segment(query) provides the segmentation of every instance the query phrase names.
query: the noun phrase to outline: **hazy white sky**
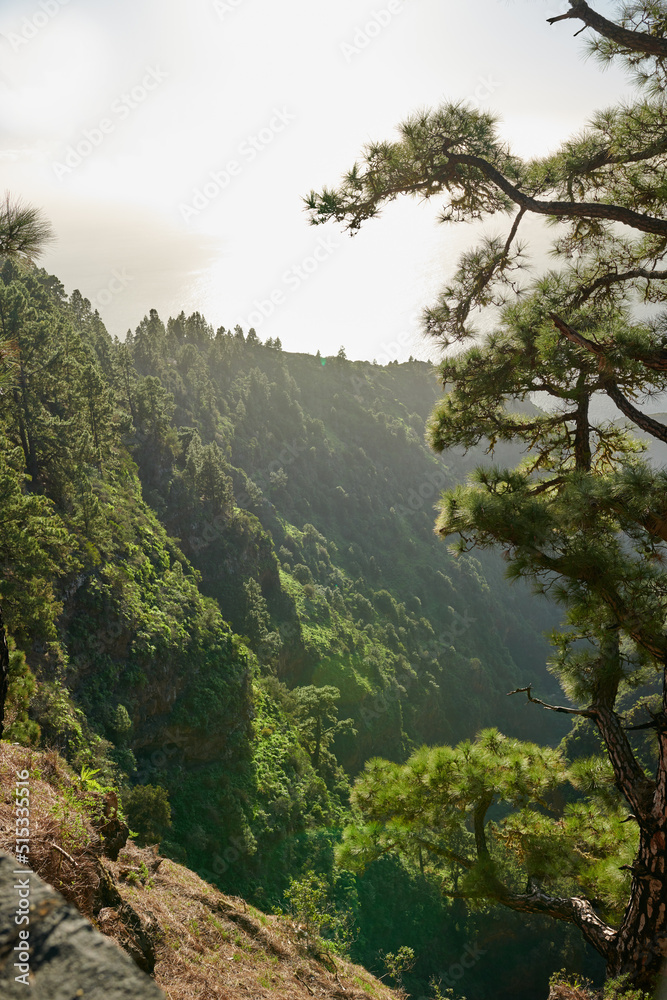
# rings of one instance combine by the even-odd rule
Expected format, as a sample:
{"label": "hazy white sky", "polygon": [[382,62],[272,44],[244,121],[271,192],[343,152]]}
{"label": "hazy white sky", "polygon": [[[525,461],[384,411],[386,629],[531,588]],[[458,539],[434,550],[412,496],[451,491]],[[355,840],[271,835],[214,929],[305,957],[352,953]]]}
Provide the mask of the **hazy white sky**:
{"label": "hazy white sky", "polygon": [[[549,27],[546,18],[569,7],[560,0],[251,0],[2,0],[0,7],[1,185],[42,207],[58,232],[58,243],[42,262],[71,290],[77,288],[97,306],[111,333],[122,337],[153,306],[163,316],[198,309],[216,326],[254,325],[261,339],[280,336],[285,350],[334,353],[344,344],[349,357],[385,360],[429,355],[418,333],[417,313],[435,294],[473,233],[470,227],[437,226],[437,203],[399,202],[351,239],[335,227],[308,227],[301,199],[312,188],[335,183],[370,139],[391,138],[394,126],[412,111],[450,99],[467,99],[500,112],[503,132],[519,153],[542,154],[583,125],[594,108],[611,104],[631,89],[621,71],[605,71],[582,57],[583,45],[568,22]],[[608,14],[614,5],[602,0],[595,7]]]}

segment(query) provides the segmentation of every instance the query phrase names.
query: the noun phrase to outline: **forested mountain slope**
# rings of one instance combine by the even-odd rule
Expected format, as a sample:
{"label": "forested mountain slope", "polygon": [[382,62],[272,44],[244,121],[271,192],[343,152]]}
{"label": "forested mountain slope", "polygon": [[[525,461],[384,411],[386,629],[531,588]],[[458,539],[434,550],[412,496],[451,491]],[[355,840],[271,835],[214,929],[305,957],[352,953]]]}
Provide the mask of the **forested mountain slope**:
{"label": "forested mountain slope", "polygon": [[[77,768],[98,769],[103,779],[123,787],[131,821],[145,837],[163,838],[163,849],[224,888],[269,907],[282,905],[289,882],[311,869],[325,873],[333,908],[356,899],[357,955],[367,961],[390,936],[437,935],[433,956],[459,946],[436,930],[450,907],[399,864],[381,865],[363,885],[333,867],[332,846],[348,810],[349,778],[373,755],[402,760],[417,745],[457,741],[492,723],[520,737],[560,738],[562,725],[505,697],[510,688],[539,679],[545,693],[554,687],[544,666],[549,646],[541,633],[558,621],[552,605],[503,580],[502,560],[466,555],[455,558],[433,533],[433,505],[441,488],[462,478],[476,456],[436,458],[424,443],[425,422],[439,391],[430,366],[415,361],[386,366],[286,353],[259,342],[254,332],[212,330],[199,314],[163,321],[152,311],[122,343],[112,341],[87,301],[41,270],[27,274],[6,263],[0,281],[1,338],[14,344],[11,387],[0,399],[0,486],[5,504],[0,559],[0,597],[13,648],[7,736],[15,741],[56,745]],[[392,927],[372,903],[388,886],[403,915]]]}

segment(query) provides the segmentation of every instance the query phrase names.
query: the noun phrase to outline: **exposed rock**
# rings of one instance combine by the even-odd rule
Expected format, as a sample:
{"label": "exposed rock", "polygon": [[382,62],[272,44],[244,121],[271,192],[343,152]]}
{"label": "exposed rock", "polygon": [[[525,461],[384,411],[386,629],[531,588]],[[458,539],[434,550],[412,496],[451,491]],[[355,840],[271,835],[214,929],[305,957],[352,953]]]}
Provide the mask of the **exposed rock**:
{"label": "exposed rock", "polygon": [[98,831],[102,837],[104,855],[114,861],[117,860],[120,851],[126,844],[129,834],[129,827],[118,817],[119,805],[117,795],[113,790],[105,794],[103,802],[103,814],[99,822],[95,824]]}
{"label": "exposed rock", "polygon": [[[119,947],[97,931],[74,907],[36,875],[21,871],[21,866],[12,855],[0,853],[0,995],[8,1000],[30,996],[31,1000],[76,1000],[79,996],[89,1000],[165,1000],[163,992]],[[17,914],[25,909],[20,893],[24,895],[29,890],[29,923],[16,924]],[[26,931],[28,931],[29,958],[27,963],[21,961]],[[27,984],[15,978],[28,972]],[[116,918],[125,923],[119,913]]]}
{"label": "exposed rock", "polygon": [[153,913],[149,909],[140,915],[120,894],[113,876],[104,866],[100,864],[100,880],[95,901],[94,912],[98,928],[106,935],[114,938],[144,972],[152,974],[155,968],[156,956],[156,947],[162,935],[162,930]]}

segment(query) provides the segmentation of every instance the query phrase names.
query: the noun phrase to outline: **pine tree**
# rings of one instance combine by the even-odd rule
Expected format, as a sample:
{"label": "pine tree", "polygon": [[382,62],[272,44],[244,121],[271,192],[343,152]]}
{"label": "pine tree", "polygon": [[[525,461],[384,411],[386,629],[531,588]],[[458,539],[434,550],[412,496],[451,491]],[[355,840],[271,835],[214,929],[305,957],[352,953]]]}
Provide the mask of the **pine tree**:
{"label": "pine tree", "polygon": [[[443,222],[509,217],[504,235],[488,236],[461,257],[456,273],[424,317],[426,329],[445,351],[441,372],[446,395],[432,418],[431,438],[436,449],[515,440],[525,446],[526,459],[517,469],[481,468],[469,484],[444,494],[438,526],[443,535],[458,534],[460,550],[473,545],[502,547],[512,577],[526,577],[564,604],[567,619],[555,639],[554,667],[571,702],[566,706],[548,706],[524,689],[531,702],[593,722],[603,740],[610,779],[631,810],[622,824],[622,800],[600,795],[595,781],[530,745],[517,746],[490,732],[473,744],[420,753],[404,767],[372,762],[355,793],[366,825],[348,832],[346,854],[361,864],[385,850],[424,851],[432,863],[448,869],[450,891],[574,923],[605,958],[609,975],[626,977],[626,985],[651,989],[667,950],[667,885],[664,878],[667,841],[667,575],[663,569],[667,531],[667,472],[650,467],[622,419],[665,443],[667,428],[636,405],[667,389],[667,313],[653,310],[650,319],[637,306],[665,303],[667,236],[667,5],[661,0],[621,4],[617,21],[606,19],[581,0],[570,0],[570,9],[549,22],[575,21],[592,30],[589,48],[604,62],[623,60],[641,91],[636,101],[598,112],[586,128],[552,155],[525,162],[499,139],[495,117],[455,103],[413,116],[400,127],[399,141],[371,144],[338,189],[312,193],[307,200],[314,224],[337,218],[353,231],[401,194],[444,198]],[[662,705],[642,726],[657,733],[655,772],[645,770],[619,711],[619,698],[657,673],[662,677]],[[523,221],[533,214],[559,224],[552,251],[556,266],[531,280],[524,276],[530,250],[520,239]],[[589,796],[573,809],[544,811],[551,781],[571,781]],[[615,422],[595,415],[591,404],[604,393],[620,411]],[[505,824],[491,824],[488,809],[499,800],[515,810]],[[489,310],[493,332],[484,336],[472,321],[478,310]],[[540,410],[532,403],[536,392],[545,402]]]}
{"label": "pine tree", "polygon": [[344,734],[357,735],[351,718],[339,720],[337,704],[341,696],[338,688],[331,686],[318,687],[309,685],[297,688],[294,692],[294,711],[300,728],[300,737],[310,756],[314,767],[318,771],[325,763],[331,770],[335,769],[335,756],[328,750],[338,736]]}
{"label": "pine tree", "polygon": [[55,238],[51,225],[44,217],[40,210],[26,204],[19,198],[12,197],[7,191],[0,205],[0,259],[5,258],[27,266],[32,266],[37,258],[41,256],[47,247]]}

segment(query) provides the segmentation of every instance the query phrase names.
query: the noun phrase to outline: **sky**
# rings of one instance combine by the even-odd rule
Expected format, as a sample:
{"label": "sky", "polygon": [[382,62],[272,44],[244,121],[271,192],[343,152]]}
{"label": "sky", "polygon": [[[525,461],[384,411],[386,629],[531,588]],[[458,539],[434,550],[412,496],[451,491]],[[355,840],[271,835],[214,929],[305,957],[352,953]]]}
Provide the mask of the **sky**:
{"label": "sky", "polygon": [[[544,155],[583,126],[593,111],[633,93],[621,69],[605,69],[585,57],[585,35],[573,37],[578,24],[566,21],[550,27],[545,19],[569,8],[564,0],[239,0],[2,0],[0,7],[0,169],[2,188],[41,208],[56,230],[57,241],[40,262],[71,291],[77,287],[99,311],[110,333],[122,339],[154,307],[164,320],[181,312],[201,312],[214,327],[254,326],[261,340],[279,337],[285,350],[334,354],[343,345],[349,358],[387,361],[436,356],[419,330],[419,315],[454,271],[458,254],[476,238],[474,227],[437,225],[440,203],[401,199],[352,238],[337,225],[310,227],[302,200],[310,190],[335,185],[369,141],[393,138],[396,124],[418,109],[457,99],[500,115],[500,131],[519,155]],[[595,7],[609,15],[614,6],[602,0]]]}

